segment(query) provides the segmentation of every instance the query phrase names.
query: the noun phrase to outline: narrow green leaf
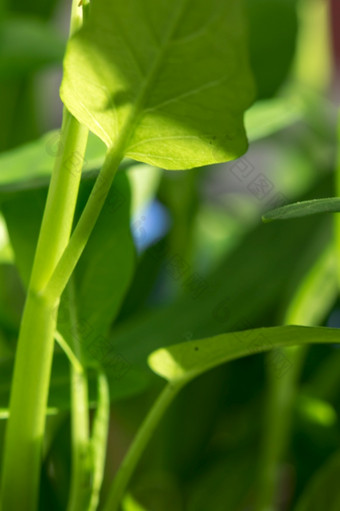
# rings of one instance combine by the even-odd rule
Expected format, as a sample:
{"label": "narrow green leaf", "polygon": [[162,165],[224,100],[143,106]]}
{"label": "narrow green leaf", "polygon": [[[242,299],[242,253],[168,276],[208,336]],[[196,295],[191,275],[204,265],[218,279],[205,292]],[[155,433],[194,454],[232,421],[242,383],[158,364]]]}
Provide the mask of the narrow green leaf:
{"label": "narrow green leaf", "polygon": [[224,334],[214,337],[179,344],[153,352],[149,357],[148,362],[152,370],[158,375],[175,384],[184,384],[211,369],[229,361],[253,354],[264,352],[274,348],[317,343],[338,343],[340,339],[340,334],[338,329],[289,326],[281,327],[262,328]]}
{"label": "narrow green leaf", "polygon": [[262,217],[264,222],[269,222],[275,220],[284,220],[324,213],[335,213],[340,212],[340,198],[324,198],[322,199],[317,199],[290,204],[277,208],[266,213]]}
{"label": "narrow green leaf", "polygon": [[93,3],[89,20],[70,42],[66,54],[61,92],[62,100],[75,117],[103,140],[111,148],[123,137],[126,155],[134,159],[172,170],[190,168],[234,159],[245,152],[247,144],[243,123],[243,113],[250,105],[253,95],[253,85],[247,61],[246,36],[242,5],[238,0],[213,0],[209,2],[202,0],[156,0],[113,2],[109,0],[98,0]]}

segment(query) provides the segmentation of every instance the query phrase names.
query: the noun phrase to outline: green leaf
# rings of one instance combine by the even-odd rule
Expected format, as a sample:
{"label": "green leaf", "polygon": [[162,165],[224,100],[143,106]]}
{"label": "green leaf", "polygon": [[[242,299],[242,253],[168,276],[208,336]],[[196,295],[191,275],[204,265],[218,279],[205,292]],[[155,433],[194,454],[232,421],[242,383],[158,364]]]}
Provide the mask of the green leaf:
{"label": "green leaf", "polygon": [[123,504],[123,510],[126,511],[146,511],[144,507],[143,507],[138,503],[136,501],[129,493],[125,498]]}
{"label": "green leaf", "polygon": [[297,9],[297,0],[246,0],[246,10],[248,18],[249,30],[250,34],[249,38],[250,60],[252,69],[254,73],[257,88],[258,98],[268,98],[274,95],[287,78],[289,72],[294,58],[298,28]]}
{"label": "green leaf", "polygon": [[6,263],[11,263],[13,260],[13,255],[11,247],[10,247],[8,235],[6,227],[5,222],[1,214],[0,215],[0,262],[1,264]]}
{"label": "green leaf", "polygon": [[[58,322],[60,331],[71,346],[74,329],[68,319],[69,315],[66,310],[70,305],[74,310],[78,324],[79,340],[82,345],[87,346],[94,359],[97,355],[106,363],[106,356],[113,364],[115,355],[108,341],[107,336],[110,327],[116,316],[133,277],[135,266],[135,249],[130,229],[130,192],[128,180],[124,173],[120,173],[117,177],[89,240],[76,268],[74,276],[75,297],[69,301],[67,291],[64,293]],[[78,203],[78,214],[86,202],[92,187],[92,181],[87,186],[83,184]],[[123,361],[117,359],[117,364]]]}
{"label": "green leaf", "polygon": [[322,509],[329,511],[338,511],[340,502],[339,483],[340,459],[340,453],[338,452],[328,460],[317,472],[313,477],[307,486],[294,511],[318,511]]}
{"label": "green leaf", "polygon": [[246,130],[248,137],[251,142],[259,140],[271,135],[290,126],[303,118],[304,112],[304,106],[301,98],[288,95],[282,97],[266,100],[258,101],[246,112],[245,121]]}
{"label": "green leaf", "polygon": [[[9,151],[0,154],[0,201],[12,199],[14,193],[27,189],[47,187],[58,151],[59,131],[51,131],[39,139]],[[161,173],[160,169],[147,165],[141,165],[125,158],[120,168],[125,170],[131,186],[131,213],[134,214],[144,207],[154,196],[160,183]],[[92,134],[90,134],[86,151],[83,170],[84,178],[88,177],[103,165],[106,152],[106,147],[100,139]]]}
{"label": "green leaf", "polygon": [[[188,500],[187,511],[205,511],[208,509],[214,509],[214,511],[237,510],[241,509],[244,502],[254,480],[254,473],[257,469],[256,464],[256,452],[248,447],[246,454],[238,451],[236,455],[229,452],[221,460],[216,456],[217,459],[213,459],[206,462],[191,486],[191,490]],[[221,484],[222,481],[228,481],[227,485]],[[232,423],[228,422],[228,428],[232,427]],[[253,424],[254,416],[252,415],[251,420]]]}
{"label": "green leaf", "polygon": [[181,385],[214,368],[229,361],[276,348],[317,343],[338,343],[340,339],[339,329],[291,326],[281,327],[262,328],[237,332],[233,332],[209,338],[179,344],[158,350],[149,356],[148,363],[153,371],[170,382]]}
{"label": "green leaf", "polygon": [[322,199],[317,199],[290,204],[277,208],[266,213],[262,217],[264,222],[269,222],[275,220],[283,220],[290,219],[323,213],[335,213],[340,212],[340,198],[324,198]]}
{"label": "green leaf", "polygon": [[[168,306],[143,311],[115,327],[112,333],[113,344],[129,361],[144,365],[149,353],[160,347],[182,342],[187,338],[201,338],[216,335],[222,332],[246,329],[265,324],[272,324],[273,315],[267,313],[280,303],[292,276],[292,268],[305,257],[310,248],[311,240],[317,230],[323,230],[331,235],[332,229],[328,218],[305,218],[299,223],[288,224],[283,222],[278,224],[260,225],[250,231],[235,248],[232,252],[226,255],[216,269],[209,275],[202,274],[188,264],[186,279],[181,289],[187,293]],[[164,256],[164,247],[156,246],[150,249],[150,258],[156,264]],[[165,254],[167,258],[163,267],[167,271],[171,271],[171,261],[176,261]],[[192,275],[193,282],[191,287],[185,282],[189,282]],[[179,262],[187,263],[186,259],[179,259]],[[143,344],[137,341],[143,339]]]}
{"label": "green leaf", "polygon": [[42,68],[43,67],[61,62],[64,54],[65,46],[65,42],[62,37],[57,34],[51,26],[46,23],[36,19],[22,18],[5,19],[0,25],[0,36],[1,40],[0,53],[0,79],[17,78]]}
{"label": "green leaf", "polygon": [[38,188],[31,190],[26,190],[16,195],[9,201],[4,202],[1,207],[6,223],[12,248],[14,252],[14,257],[16,265],[23,283],[27,288],[32,267],[36,244],[38,239],[39,231],[47,193],[46,188]]}
{"label": "green leaf", "polygon": [[[289,300],[285,308],[285,323],[313,326],[317,326],[323,323],[332,306],[336,300],[338,293],[338,286],[334,275],[336,274],[337,260],[334,244],[332,239],[326,242],[316,235],[315,240],[322,251],[318,255],[315,261],[313,261],[307,266],[308,270],[301,280],[301,266],[298,265],[296,276],[299,275],[299,280],[295,288],[293,293],[289,296]],[[310,258],[313,247],[309,247],[308,255]]]}
{"label": "green leaf", "polygon": [[109,0],[98,0],[93,3],[89,20],[68,44],[64,67],[64,77],[61,90],[62,100],[75,117],[103,140],[109,148],[123,142],[125,154],[134,159],[172,170],[188,168],[221,162],[236,158],[245,152],[247,145],[242,116],[253,98],[253,86],[247,61],[246,35],[241,3],[237,0],[213,0],[209,2],[202,0],[156,0],[113,2]]}
{"label": "green leaf", "polygon": [[[86,248],[76,268],[74,277],[76,284],[75,305],[78,317],[78,338],[87,348],[87,360],[103,363],[109,378],[113,379],[113,383],[126,376],[125,384],[128,388],[131,377],[135,391],[139,393],[137,373],[141,373],[141,389],[147,377],[143,371],[133,371],[132,362],[122,355],[120,351],[113,348],[108,331],[118,312],[133,275],[135,264],[135,250],[130,230],[130,189],[127,175],[121,171],[117,176],[106,203]],[[16,260],[23,282],[27,285],[30,273],[47,191],[46,187],[24,190],[15,194],[3,203],[2,206]],[[59,314],[59,328],[66,340],[73,346],[72,338],[73,332],[70,326],[67,300],[64,295]],[[79,208],[80,210],[93,184],[93,179],[82,181],[80,193]],[[63,387],[63,393],[68,389],[66,383]]]}
{"label": "green leaf", "polygon": [[[47,185],[52,172],[55,159],[58,153],[58,145],[60,136],[58,131],[51,131],[39,139],[6,152],[0,153],[0,198],[5,197],[6,193],[17,191],[27,188],[35,188],[43,185]],[[88,142],[85,158],[83,172],[89,172],[98,169],[102,164],[104,160],[106,150],[105,146],[98,137],[90,135]]]}

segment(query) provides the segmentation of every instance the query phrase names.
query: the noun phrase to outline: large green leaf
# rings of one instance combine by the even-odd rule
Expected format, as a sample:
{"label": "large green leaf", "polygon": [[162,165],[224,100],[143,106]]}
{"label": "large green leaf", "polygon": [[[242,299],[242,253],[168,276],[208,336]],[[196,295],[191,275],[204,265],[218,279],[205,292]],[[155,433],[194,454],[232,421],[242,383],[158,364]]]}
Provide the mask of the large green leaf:
{"label": "large green leaf", "polygon": [[340,339],[339,329],[310,327],[287,326],[281,327],[262,328],[237,332],[233,332],[209,338],[190,341],[160,349],[150,355],[148,360],[150,366],[155,373],[172,383],[182,385],[202,374],[224,363],[246,356],[282,347],[320,343],[339,343]]}
{"label": "large green leaf", "polygon": [[246,36],[241,2],[237,0],[213,0],[209,2],[202,0],[127,0],[121,3],[108,0],[97,0],[93,3],[89,21],[70,41],[66,54],[61,94],[63,101],[76,118],[102,139],[110,147],[123,142],[125,154],[132,158],[168,169],[182,169],[230,160],[244,153],[247,146],[243,123],[243,113],[250,104],[253,96],[253,86],[247,62]]}

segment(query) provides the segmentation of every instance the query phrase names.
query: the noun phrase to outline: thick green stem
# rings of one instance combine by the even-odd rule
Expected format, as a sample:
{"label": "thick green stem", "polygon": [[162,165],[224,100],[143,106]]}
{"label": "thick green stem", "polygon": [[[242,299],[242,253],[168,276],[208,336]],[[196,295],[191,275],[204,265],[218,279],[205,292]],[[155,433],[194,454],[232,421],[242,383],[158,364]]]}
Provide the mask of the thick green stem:
{"label": "thick green stem", "polygon": [[181,387],[176,387],[169,383],[164,389],[158,398],[138,431],[136,436],[115,477],[111,487],[107,501],[104,507],[104,511],[118,511],[123,497],[129,482],[134,471],[152,435],[169,406],[177,394]]}
{"label": "thick green stem", "polygon": [[70,113],[65,110],[63,120],[59,149],[54,170],[52,176],[39,239],[29,288],[33,289],[40,294],[48,282],[69,240],[72,227],[74,213],[78,192],[88,134],[88,130],[79,124]]}
{"label": "thick green stem", "polygon": [[36,511],[37,505],[43,435],[45,424],[45,417],[48,393],[48,388],[53,350],[53,337],[55,325],[56,305],[47,303],[40,297],[29,291],[24,311],[15,364],[10,403],[10,415],[7,426],[3,464],[2,478],[1,509],[11,511]]}
{"label": "thick green stem", "polygon": [[61,254],[69,241],[85,151],[88,131],[77,122],[69,113],[65,110],[60,143],[60,154],[57,158],[52,178],[43,219],[24,312],[21,324],[12,384],[10,404],[10,416],[7,427],[4,452],[1,492],[1,508],[7,511],[36,511],[37,507],[41,456],[54,341],[54,334],[59,296],[50,301],[42,291],[49,279]]}

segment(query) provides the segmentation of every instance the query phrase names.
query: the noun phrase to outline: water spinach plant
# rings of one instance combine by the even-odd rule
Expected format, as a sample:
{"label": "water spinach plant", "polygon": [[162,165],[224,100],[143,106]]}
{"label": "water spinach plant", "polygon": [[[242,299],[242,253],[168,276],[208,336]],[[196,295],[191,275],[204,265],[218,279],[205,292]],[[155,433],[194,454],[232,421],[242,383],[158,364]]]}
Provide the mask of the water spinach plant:
{"label": "water spinach plant", "polygon": [[[265,277],[269,265],[287,265],[262,294],[256,307],[240,291],[240,273],[233,274],[232,260],[228,260],[229,279],[212,278],[213,285],[196,278],[183,280],[187,255],[173,242],[177,251],[168,269],[177,285],[189,288],[189,301],[165,308],[145,327],[144,317],[124,322],[140,299],[135,282],[149,276],[165,255],[160,238],[144,269],[141,262],[136,270],[135,246],[130,231],[130,215],[151,200],[161,179],[159,171],[187,171],[183,180],[168,185],[167,200],[180,215],[182,241],[186,238],[185,215],[187,197],[194,194],[195,169],[238,159],[247,151],[248,142],[281,130],[314,109],[312,101],[291,103],[290,91],[278,103],[254,104],[245,126],[244,115],[258,97],[271,97],[287,75],[293,57],[297,26],[296,1],[281,2],[273,10],[266,1],[250,3],[233,0],[127,0],[123,2],[110,0],[73,1],[70,34],[66,49],[60,93],[64,108],[60,134],[53,133],[2,158],[3,169],[17,167],[19,160],[31,169],[25,176],[2,178],[0,194],[1,208],[16,264],[26,291],[10,388],[10,400],[1,410],[6,425],[1,468],[0,508],[4,511],[34,511],[41,509],[136,511],[144,508],[129,491],[131,479],[146,448],[171,403],[204,374],[209,379],[213,369],[249,355],[269,351],[267,420],[256,494],[251,507],[259,511],[282,509],[275,503],[280,481],[276,473],[288,442],[297,383],[308,344],[338,344],[338,330],[320,326],[338,291],[334,282],[324,287],[330,273],[335,271],[335,258],[329,240],[321,239],[312,262],[302,263],[306,269],[296,285],[281,325],[259,325],[252,314],[269,308],[289,273],[298,246],[302,252],[311,233],[330,231],[305,217],[312,213],[339,211],[339,199],[323,199],[282,207],[266,214],[266,220],[303,216],[304,240],[298,227],[294,237],[287,227],[264,226],[232,256],[242,270],[250,249],[261,258],[261,247],[270,245],[270,236],[276,236],[278,245],[271,262],[265,261],[262,270],[249,266],[249,270]],[[110,403],[140,394],[150,387],[159,393],[112,476],[107,475]],[[265,81],[251,39],[258,36],[258,18],[269,11],[277,31],[283,18],[289,38],[276,75]],[[44,478],[49,476],[48,461],[68,408],[71,469],[64,489],[53,504],[44,495]],[[183,508],[172,495],[170,503],[150,503],[146,509],[209,509],[193,503]],[[246,502],[234,506],[223,499],[214,509],[245,509]],[[307,509],[309,495],[314,485],[297,509]],[[276,375],[289,358],[289,370]],[[4,376],[12,360],[3,361]],[[334,507],[340,501],[334,488]],[[323,300],[314,300],[323,289]],[[248,319],[240,322],[240,310]],[[141,239],[146,233],[142,226],[139,231]],[[253,293],[260,281],[253,281]]]}

